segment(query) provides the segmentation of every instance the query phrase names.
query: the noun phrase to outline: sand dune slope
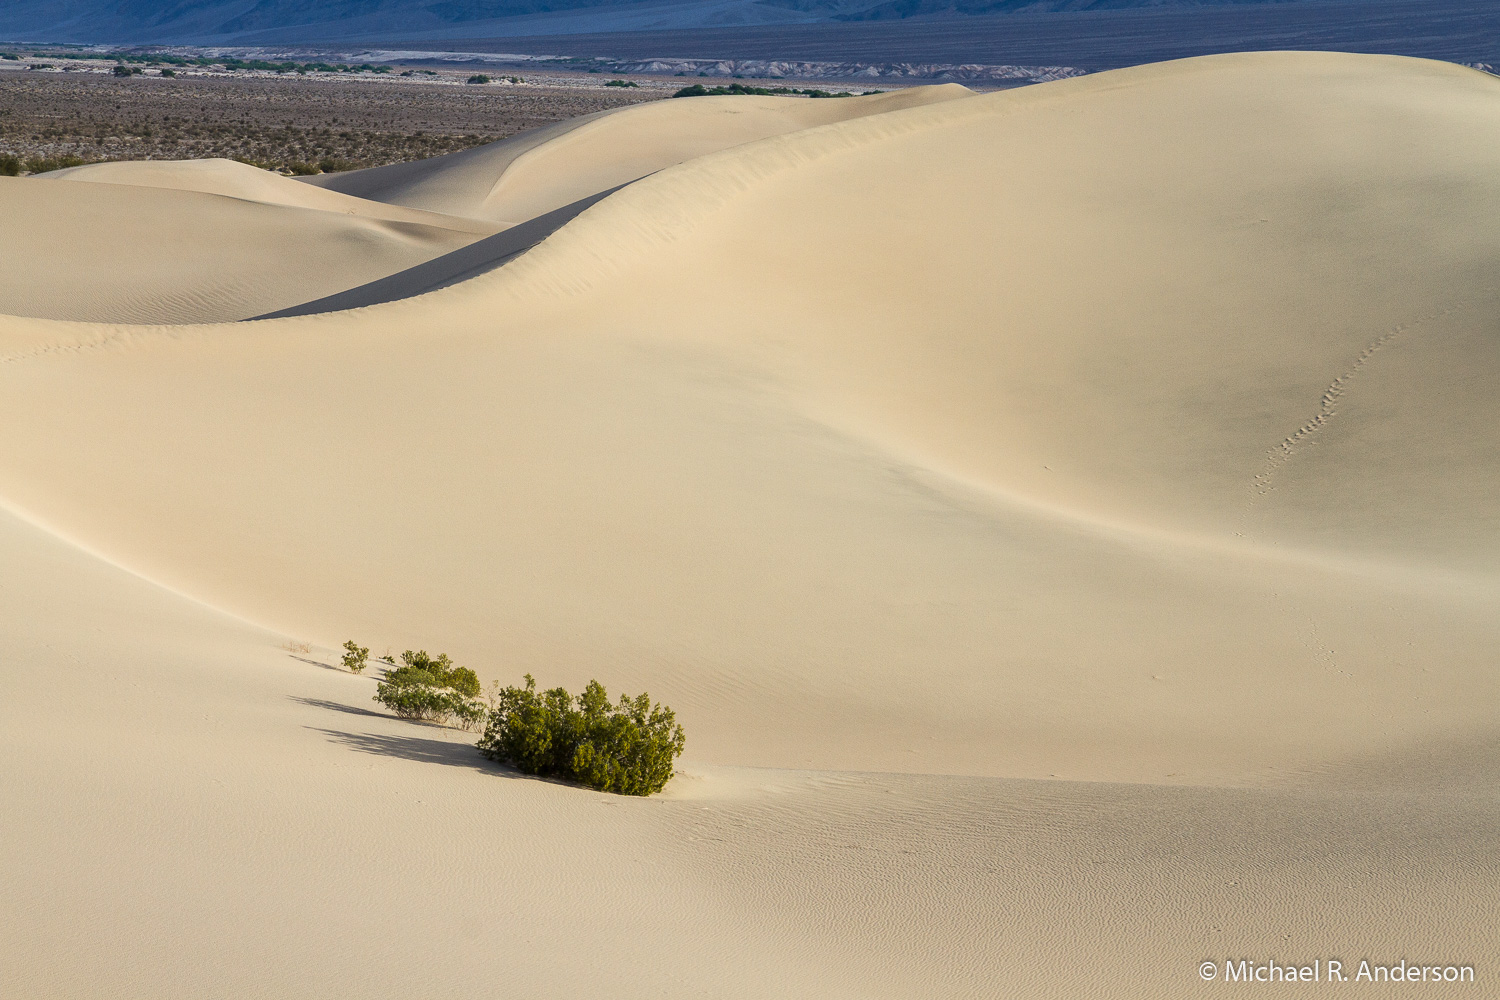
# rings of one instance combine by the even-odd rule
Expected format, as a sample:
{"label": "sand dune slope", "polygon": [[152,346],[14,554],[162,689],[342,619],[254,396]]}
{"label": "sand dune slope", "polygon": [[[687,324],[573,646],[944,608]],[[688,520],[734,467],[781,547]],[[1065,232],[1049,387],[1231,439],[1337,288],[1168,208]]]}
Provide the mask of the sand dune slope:
{"label": "sand dune slope", "polygon": [[[1262,53],[1185,61],[880,113],[708,151],[616,191],[506,267],[431,293],[362,309],[239,324],[160,328],[0,318],[0,519],[5,616],[0,727],[11,757],[5,837],[32,860],[5,873],[5,934],[44,994],[78,995],[102,979],[118,994],[488,995],[499,980],[537,995],[1208,997],[1198,962],[1232,956],[1483,961],[1495,953],[1500,597],[1500,80],[1455,66],[1386,57]],[[375,649],[441,648],[488,677],[651,690],[688,724],[686,771],[660,800],[622,802],[481,767],[453,735],[363,714],[372,681],[319,667],[351,635]],[[505,203],[542,205],[572,184],[597,185],[620,144],[587,137],[620,112],[536,145],[497,175]],[[122,833],[124,865],[80,864],[92,815]],[[374,943],[393,924],[414,927],[435,979]],[[278,657],[264,628],[321,643],[318,656]],[[77,930],[89,913],[117,943],[89,960]]]}
{"label": "sand dune slope", "polygon": [[[1186,62],[872,117],[707,156],[619,191],[504,270],[437,293],[365,311],[155,336],[77,332],[108,347],[15,362],[3,406],[20,432],[0,445],[6,496],[147,575],[290,632],[408,646],[444,644],[488,674],[553,673],[574,684],[607,661],[623,683],[666,691],[700,719],[699,753],[726,762],[1157,780],[1254,780],[1491,727],[1497,550],[1494,290],[1496,141],[1496,80],[1449,66],[1389,59],[1267,55]],[[112,415],[102,430],[87,410],[49,414],[45,399],[80,395]]]}
{"label": "sand dune slope", "polygon": [[50,172],[40,178],[46,180],[85,181],[199,192],[263,204],[310,209],[398,222],[405,222],[488,235],[496,231],[497,225],[459,216],[443,215],[355,197],[301,183],[275,173],[232,160],[215,158],[184,161],[124,161],[104,162]]}
{"label": "sand dune slope", "polygon": [[822,100],[737,96],[668,100],[582,117],[451,156],[312,179],[321,186],[367,198],[439,212],[518,223],[669,166],[725,148],[820,125],[972,96],[971,92],[955,83],[860,97]]}
{"label": "sand dune slope", "polygon": [[[41,998],[252,996],[490,997],[497,987],[542,998],[597,996],[863,998],[1220,996],[1223,986],[1197,981],[1198,962],[1225,954],[1492,956],[1496,803],[1429,784],[1419,797],[1378,788],[1270,791],[705,767],[691,762],[662,799],[624,800],[516,776],[482,761],[460,734],[401,722],[372,711],[372,680],[333,670],[328,650],[288,654],[275,636],[154,587],[0,513],[0,748],[4,751],[0,917],[9,996]],[[1404,995],[1447,995],[1418,985]]]}
{"label": "sand dune slope", "polygon": [[399,271],[468,244],[495,230],[466,220],[460,228],[381,218],[382,212],[360,215],[263,203],[191,190],[49,180],[42,178],[0,178],[0,220],[8,246],[4,268],[0,270],[0,314],[101,322],[174,323],[234,321],[319,297]]}

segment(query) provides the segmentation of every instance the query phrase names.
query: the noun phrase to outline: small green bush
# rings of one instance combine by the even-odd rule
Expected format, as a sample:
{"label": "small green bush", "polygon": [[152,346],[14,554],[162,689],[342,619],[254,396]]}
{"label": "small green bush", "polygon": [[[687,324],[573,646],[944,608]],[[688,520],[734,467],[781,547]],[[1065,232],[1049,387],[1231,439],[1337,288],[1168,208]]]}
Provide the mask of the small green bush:
{"label": "small green bush", "polygon": [[617,705],[610,705],[606,690],[594,680],[576,699],[561,687],[537,693],[533,677],[527,674],[525,688],[509,687],[499,691],[478,747],[486,757],[513,765],[528,774],[561,777],[601,791],[644,796],[660,791],[674,774],[674,761],[683,751],[686,738],[671,709],[651,702],[645,692],[633,699],[622,695]]}
{"label": "small green bush", "polygon": [[456,719],[462,728],[473,731],[483,724],[487,712],[483,703],[464,697],[456,692],[426,684],[410,683],[395,685],[383,682],[378,689],[377,700],[401,717],[446,724]]}
{"label": "small green bush", "polygon": [[342,665],[355,674],[361,673],[367,664],[369,651],[367,647],[358,646],[354,641],[350,640],[345,642],[343,647],[346,651],[342,658]]}
{"label": "small green bush", "polygon": [[464,729],[474,730],[483,725],[486,715],[485,705],[478,699],[480,684],[477,676],[471,669],[454,665],[445,653],[434,658],[425,652],[407,650],[401,657],[402,665],[386,672],[384,680],[378,685],[375,699],[401,717],[446,724],[455,718]]}
{"label": "small green bush", "polygon": [[632,81],[620,80],[616,79],[607,81],[604,86],[608,87],[631,88],[638,87],[638,83]]}
{"label": "small green bush", "polygon": [[470,76],[465,83],[472,84],[487,84],[491,82],[491,77],[484,74],[476,74]]}
{"label": "small green bush", "polygon": [[422,672],[432,676],[438,685],[455,689],[467,697],[478,697],[480,693],[480,683],[474,671],[468,668],[454,665],[446,654],[439,654],[435,659],[424,651],[415,652],[408,650],[401,655],[402,666],[387,674],[388,679],[404,671],[411,671],[413,676]]}
{"label": "small green bush", "polygon": [[22,162],[19,157],[8,154],[0,155],[0,176],[17,176],[21,173],[22,167]]}
{"label": "small green bush", "polygon": [[25,162],[25,168],[28,173],[38,174],[60,169],[84,165],[87,161],[80,157],[72,155],[65,155],[57,157],[30,157]]}
{"label": "small green bush", "polygon": [[176,75],[175,71],[169,68],[164,68],[160,70],[160,76],[166,78],[174,78]]}

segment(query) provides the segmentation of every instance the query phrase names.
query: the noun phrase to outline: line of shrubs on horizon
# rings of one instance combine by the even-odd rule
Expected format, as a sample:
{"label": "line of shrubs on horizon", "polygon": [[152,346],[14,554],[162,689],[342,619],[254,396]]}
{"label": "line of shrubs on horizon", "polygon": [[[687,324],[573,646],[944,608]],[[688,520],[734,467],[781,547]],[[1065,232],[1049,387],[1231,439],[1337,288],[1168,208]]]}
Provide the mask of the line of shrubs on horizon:
{"label": "line of shrubs on horizon", "polygon": [[[251,70],[304,74],[311,72],[342,73],[358,73],[365,72],[381,74],[392,72],[392,66],[365,63],[355,64],[316,62],[299,63],[292,61],[275,62],[259,59],[241,59],[233,57],[195,57],[156,53],[148,54],[79,52],[57,51],[53,52],[29,52],[29,58],[111,61],[121,64],[136,63],[148,66],[199,67],[205,68],[220,67],[229,72]],[[11,52],[0,53],[0,59],[19,61],[22,56]]]}
{"label": "line of shrubs on horizon", "polygon": [[[488,699],[481,699],[479,678],[471,669],[454,664],[445,653],[432,658],[426,651],[406,651],[386,672],[373,697],[401,717],[444,724],[455,722],[468,732],[484,728],[477,747],[485,757],[514,766],[527,774],[565,779],[600,791],[643,796],[660,791],[674,775],[674,762],[685,746],[685,735],[671,708],[652,702],[646,693],[611,704],[603,686],[593,679],[576,698],[561,686],[538,693],[533,676],[526,674],[524,687],[493,685]],[[357,675],[366,668],[369,650],[350,640],[344,644],[343,665]]]}
{"label": "line of shrubs on horizon", "polygon": [[[0,176],[19,176],[23,174],[37,174],[104,161],[89,160],[73,155],[50,157],[31,157],[24,159],[11,154],[0,154]],[[303,176],[360,169],[361,164],[350,160],[333,157],[326,157],[312,163],[298,161],[290,163],[281,168],[274,165],[236,157],[238,162],[275,172],[282,170],[292,175]]]}
{"label": "line of shrubs on horizon", "polygon": [[60,169],[84,165],[89,162],[78,156],[68,155],[53,157],[30,157],[23,159],[11,154],[0,154],[0,176],[19,176],[23,173],[38,174]]}
{"label": "line of shrubs on horizon", "polygon": [[841,98],[855,96],[868,96],[884,92],[877,90],[866,91],[859,95],[847,91],[833,92],[817,89],[802,89],[782,87],[767,88],[749,86],[737,83],[733,83],[726,86],[706,87],[702,84],[695,84],[681,88],[671,96],[677,98],[707,96],[751,95],[756,96],[801,95],[811,98]]}

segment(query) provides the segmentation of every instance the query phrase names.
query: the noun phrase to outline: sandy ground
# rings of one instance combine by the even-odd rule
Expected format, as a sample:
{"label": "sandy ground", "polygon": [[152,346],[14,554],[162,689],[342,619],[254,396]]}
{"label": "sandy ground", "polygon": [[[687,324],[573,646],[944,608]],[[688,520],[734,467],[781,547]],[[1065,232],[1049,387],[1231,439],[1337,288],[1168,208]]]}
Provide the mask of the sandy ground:
{"label": "sandy ground", "polygon": [[[1275,989],[1222,983],[1224,959],[1472,964],[1473,985],[1375,984],[1376,993],[1494,995],[1500,600],[1500,336],[1493,266],[1500,245],[1500,80],[1452,66],[1386,57],[1265,54],[1184,61],[977,97],[946,89],[832,103],[700,98],[623,110],[527,147],[470,151],[336,197],[381,202],[354,213],[255,201],[170,180],[16,179],[17,205],[62,190],[184,227],[218,202],[348,226],[384,224],[398,208],[490,222],[644,172],[505,268],[440,291],[367,309],[250,323],[144,327],[72,242],[43,258],[74,277],[31,311],[89,310],[96,323],[0,318],[0,590],[0,738],[6,742],[0,920],[9,996],[536,996],[1161,997]],[[350,636],[374,648],[445,650],[490,678],[647,689],[676,708],[690,735],[682,773],[659,799],[625,800],[520,777],[477,758],[463,734],[386,718],[369,700],[376,680],[337,671],[332,648]],[[812,104],[841,107],[842,121],[792,119]],[[186,267],[179,295],[215,301]]]}

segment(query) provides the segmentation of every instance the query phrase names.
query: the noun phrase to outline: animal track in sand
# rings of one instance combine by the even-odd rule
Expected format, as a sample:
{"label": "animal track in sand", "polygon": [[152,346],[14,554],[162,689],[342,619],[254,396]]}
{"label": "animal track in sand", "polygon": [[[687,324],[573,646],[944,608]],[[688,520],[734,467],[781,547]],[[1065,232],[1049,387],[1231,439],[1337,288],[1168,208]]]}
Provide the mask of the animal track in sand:
{"label": "animal track in sand", "polygon": [[1269,450],[1261,472],[1254,477],[1251,495],[1247,504],[1247,510],[1274,490],[1276,474],[1295,457],[1299,450],[1316,443],[1316,437],[1338,413],[1338,404],[1345,395],[1354,379],[1375,354],[1405,333],[1430,321],[1447,315],[1462,307],[1463,303],[1458,303],[1395,327],[1366,346],[1347,369],[1330,383],[1320,398],[1318,411],[1292,434]]}
{"label": "animal track in sand", "polygon": [[1314,443],[1313,438],[1337,413],[1337,405],[1354,378],[1373,355],[1408,329],[1409,325],[1403,324],[1379,337],[1365,348],[1346,371],[1333,380],[1320,398],[1318,412],[1295,432],[1268,451],[1264,468],[1254,479],[1255,495],[1252,500],[1265,496],[1272,490],[1276,472],[1291,460],[1302,446]]}

